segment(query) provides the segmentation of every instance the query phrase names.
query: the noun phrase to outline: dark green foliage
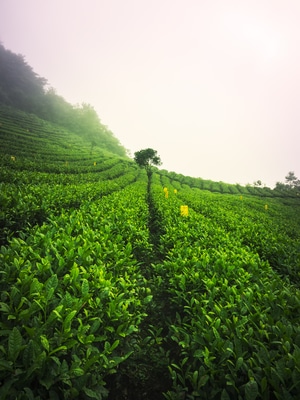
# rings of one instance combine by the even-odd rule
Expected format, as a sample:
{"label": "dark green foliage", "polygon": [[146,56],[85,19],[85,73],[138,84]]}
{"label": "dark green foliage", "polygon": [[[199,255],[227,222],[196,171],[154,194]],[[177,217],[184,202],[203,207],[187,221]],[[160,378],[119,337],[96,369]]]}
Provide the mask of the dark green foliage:
{"label": "dark green foliage", "polygon": [[5,49],[3,45],[0,42],[0,104],[10,105],[28,112],[38,112],[40,106],[40,102],[43,101],[44,95],[44,87],[47,83],[46,79],[39,77],[26,62],[23,56],[17,55],[10,51]]}
{"label": "dark green foliage", "polygon": [[134,160],[139,166],[140,167],[145,168],[146,172],[147,172],[148,178],[150,178],[152,174],[152,167],[154,166],[158,166],[162,164],[160,157],[157,155],[157,151],[150,148],[148,148],[134,153]]}

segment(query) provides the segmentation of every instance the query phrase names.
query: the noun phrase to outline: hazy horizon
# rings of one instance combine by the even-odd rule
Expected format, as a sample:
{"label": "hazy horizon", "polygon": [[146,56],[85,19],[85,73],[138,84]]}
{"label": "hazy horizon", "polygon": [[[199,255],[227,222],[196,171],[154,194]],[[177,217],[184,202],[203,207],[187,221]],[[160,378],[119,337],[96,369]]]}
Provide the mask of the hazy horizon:
{"label": "hazy horizon", "polygon": [[272,188],[278,180],[283,182],[288,172],[293,170],[298,178],[300,174],[300,137],[299,133],[300,53],[300,2],[295,0],[280,1],[194,0],[167,0],[147,2],[140,0],[90,0],[86,2],[75,0],[37,2],[33,0],[1,0],[0,5],[0,40],[7,49],[22,55],[37,74],[46,78],[57,93],[73,104],[86,102],[94,107],[102,121],[131,153],[149,147],[156,149],[163,162],[162,168],[186,175],[230,183],[247,184],[259,180]]}

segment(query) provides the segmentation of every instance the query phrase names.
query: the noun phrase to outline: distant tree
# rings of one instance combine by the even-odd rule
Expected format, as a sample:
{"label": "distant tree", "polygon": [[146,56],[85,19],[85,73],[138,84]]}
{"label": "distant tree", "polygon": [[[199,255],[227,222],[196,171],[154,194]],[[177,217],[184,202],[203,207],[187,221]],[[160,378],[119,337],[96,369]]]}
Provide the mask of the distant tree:
{"label": "distant tree", "polygon": [[160,157],[157,155],[157,151],[150,148],[147,148],[134,153],[134,160],[140,167],[145,168],[146,171],[148,176],[148,179],[150,179],[152,175],[152,167],[154,166],[158,166],[162,164]]}
{"label": "distant tree", "polygon": [[86,138],[91,144],[91,152],[95,146],[99,146],[111,152],[126,158],[126,152],[125,148],[121,145],[119,141],[109,129],[101,121],[98,115],[93,106],[87,103],[83,103],[80,105],[78,105],[72,108],[72,118],[68,118],[68,124],[65,125],[67,128],[73,131]]}
{"label": "distant tree", "polygon": [[289,189],[288,185],[287,185],[283,183],[278,181],[279,182],[276,182],[275,188],[278,190],[282,190],[280,191],[284,190]]}
{"label": "distant tree", "polygon": [[254,182],[254,186],[261,187],[262,185],[262,181],[260,180],[258,180]]}
{"label": "distant tree", "polygon": [[296,177],[294,172],[290,171],[285,178],[285,183],[279,182],[276,183],[276,189],[281,190],[286,190],[288,191],[292,189],[300,192],[300,180]]}
{"label": "distant tree", "polygon": [[285,178],[286,183],[291,187],[294,187],[296,182],[298,181],[297,177],[296,177],[294,172],[290,171],[286,177]]}
{"label": "distant tree", "polygon": [[63,126],[69,129],[74,131],[77,125],[74,116],[75,113],[72,105],[65,100],[62,96],[59,96],[54,88],[50,87],[45,93],[44,98],[44,107],[41,113],[36,113],[41,117],[45,119]]}

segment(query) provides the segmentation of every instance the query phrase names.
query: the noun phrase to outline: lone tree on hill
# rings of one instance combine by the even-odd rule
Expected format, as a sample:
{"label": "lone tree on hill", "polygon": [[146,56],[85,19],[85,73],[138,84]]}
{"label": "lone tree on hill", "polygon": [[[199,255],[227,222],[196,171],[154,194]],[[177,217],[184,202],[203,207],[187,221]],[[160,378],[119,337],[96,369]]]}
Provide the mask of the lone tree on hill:
{"label": "lone tree on hill", "polygon": [[147,173],[148,177],[148,179],[150,179],[152,175],[152,167],[154,166],[158,166],[162,164],[160,157],[157,155],[157,151],[150,148],[148,148],[134,153],[134,160],[140,167],[144,167]]}

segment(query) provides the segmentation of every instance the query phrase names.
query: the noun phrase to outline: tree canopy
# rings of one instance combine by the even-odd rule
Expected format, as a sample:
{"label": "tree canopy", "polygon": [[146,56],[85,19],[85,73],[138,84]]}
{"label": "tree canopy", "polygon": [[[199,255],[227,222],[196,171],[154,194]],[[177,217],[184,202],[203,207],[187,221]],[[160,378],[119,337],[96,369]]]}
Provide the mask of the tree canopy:
{"label": "tree canopy", "polygon": [[150,148],[148,148],[135,152],[134,155],[134,160],[140,167],[144,167],[145,168],[148,175],[149,176],[151,176],[152,172],[152,167],[154,166],[158,166],[162,164],[160,157],[157,155],[157,151]]}
{"label": "tree canopy", "polygon": [[297,177],[296,177],[294,172],[290,171],[286,177],[285,178],[286,183],[291,187],[295,187],[294,188],[300,185],[300,182]]}
{"label": "tree canopy", "polygon": [[10,106],[21,109],[24,111],[33,113],[37,112],[40,107],[41,101],[45,93],[44,88],[48,80],[37,75],[25,60],[24,56],[16,54],[4,48],[4,47],[0,42],[0,103]]}

